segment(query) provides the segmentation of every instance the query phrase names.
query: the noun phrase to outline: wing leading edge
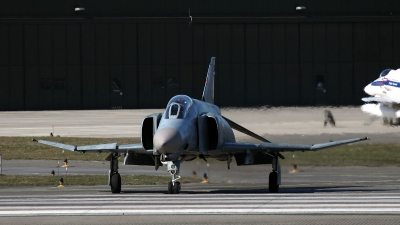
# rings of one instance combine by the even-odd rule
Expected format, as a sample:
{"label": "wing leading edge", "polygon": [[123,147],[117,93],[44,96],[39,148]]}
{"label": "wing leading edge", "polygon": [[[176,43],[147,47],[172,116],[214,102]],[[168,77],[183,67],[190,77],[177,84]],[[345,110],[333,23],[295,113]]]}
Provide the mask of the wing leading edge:
{"label": "wing leading edge", "polygon": [[127,152],[139,154],[152,154],[152,150],[151,152],[146,151],[140,143],[130,144],[119,145],[116,143],[99,144],[95,145],[77,146],[54,142],[43,140],[39,140],[33,139],[33,141],[43,144],[59,148],[64,149],[71,151],[86,152],[116,152],[125,153]]}
{"label": "wing leading edge", "polygon": [[291,151],[289,152],[300,151],[316,151],[337,146],[367,140],[370,138],[366,137],[364,138],[357,138],[344,140],[321,143],[311,145],[295,144],[282,143],[262,142],[260,144],[242,143],[231,143],[227,142],[222,145],[222,150],[227,152],[232,153],[246,152],[247,150],[261,152],[265,152],[269,153]]}

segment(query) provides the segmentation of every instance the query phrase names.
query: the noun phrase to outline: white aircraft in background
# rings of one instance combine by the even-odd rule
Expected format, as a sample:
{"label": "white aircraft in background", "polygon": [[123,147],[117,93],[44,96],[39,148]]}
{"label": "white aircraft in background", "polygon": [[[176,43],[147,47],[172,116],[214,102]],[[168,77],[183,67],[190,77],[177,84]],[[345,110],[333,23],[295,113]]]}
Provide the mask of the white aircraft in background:
{"label": "white aircraft in background", "polygon": [[361,107],[362,111],[376,116],[383,117],[384,124],[399,125],[400,109],[400,69],[395,70],[391,69],[384,69],[381,73],[378,79],[375,80],[364,88],[365,92],[373,97],[362,98],[363,101],[368,102]]}

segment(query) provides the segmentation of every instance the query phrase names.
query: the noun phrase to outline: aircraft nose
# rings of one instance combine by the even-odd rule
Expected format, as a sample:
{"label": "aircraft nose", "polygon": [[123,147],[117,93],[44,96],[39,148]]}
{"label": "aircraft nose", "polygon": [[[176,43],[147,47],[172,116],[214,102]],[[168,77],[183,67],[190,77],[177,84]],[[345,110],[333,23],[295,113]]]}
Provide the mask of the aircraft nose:
{"label": "aircraft nose", "polygon": [[365,93],[367,93],[369,95],[373,96],[374,94],[373,93],[373,89],[374,89],[371,85],[370,83],[369,85],[367,85],[364,89]]}
{"label": "aircraft nose", "polygon": [[161,129],[156,131],[155,136],[154,134],[153,142],[156,149],[160,152],[165,154],[169,153],[173,153],[177,151],[178,149],[182,147],[182,142],[183,144],[182,138],[178,131],[176,129],[172,128],[163,128]]}

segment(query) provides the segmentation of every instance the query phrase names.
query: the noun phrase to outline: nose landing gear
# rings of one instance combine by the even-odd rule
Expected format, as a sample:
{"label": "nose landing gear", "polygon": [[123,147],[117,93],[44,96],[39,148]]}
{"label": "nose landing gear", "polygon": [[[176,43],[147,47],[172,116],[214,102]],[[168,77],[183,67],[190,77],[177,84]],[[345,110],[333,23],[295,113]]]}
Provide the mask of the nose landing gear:
{"label": "nose landing gear", "polygon": [[172,179],[168,184],[168,194],[179,194],[181,189],[181,185],[178,181],[181,177],[180,175],[179,177],[180,161],[178,160],[174,160],[176,161],[168,161],[167,164],[167,172],[170,172]]}

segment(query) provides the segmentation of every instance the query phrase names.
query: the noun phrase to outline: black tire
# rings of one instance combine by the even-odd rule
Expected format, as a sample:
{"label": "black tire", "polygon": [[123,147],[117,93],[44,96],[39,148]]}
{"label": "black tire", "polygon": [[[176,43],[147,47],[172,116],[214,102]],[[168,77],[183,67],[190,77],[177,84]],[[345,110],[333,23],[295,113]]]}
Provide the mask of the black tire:
{"label": "black tire", "polygon": [[172,181],[169,181],[168,184],[168,194],[173,194],[173,185]]}
{"label": "black tire", "polygon": [[121,177],[119,173],[116,173],[111,176],[111,192],[114,193],[120,193],[121,191]]}
{"label": "black tire", "polygon": [[175,194],[179,194],[180,192],[181,186],[180,182],[175,182],[174,186],[173,187],[173,193]]}
{"label": "black tire", "polygon": [[272,193],[277,193],[279,190],[279,186],[277,182],[278,175],[277,172],[271,172],[269,175],[269,192]]}

